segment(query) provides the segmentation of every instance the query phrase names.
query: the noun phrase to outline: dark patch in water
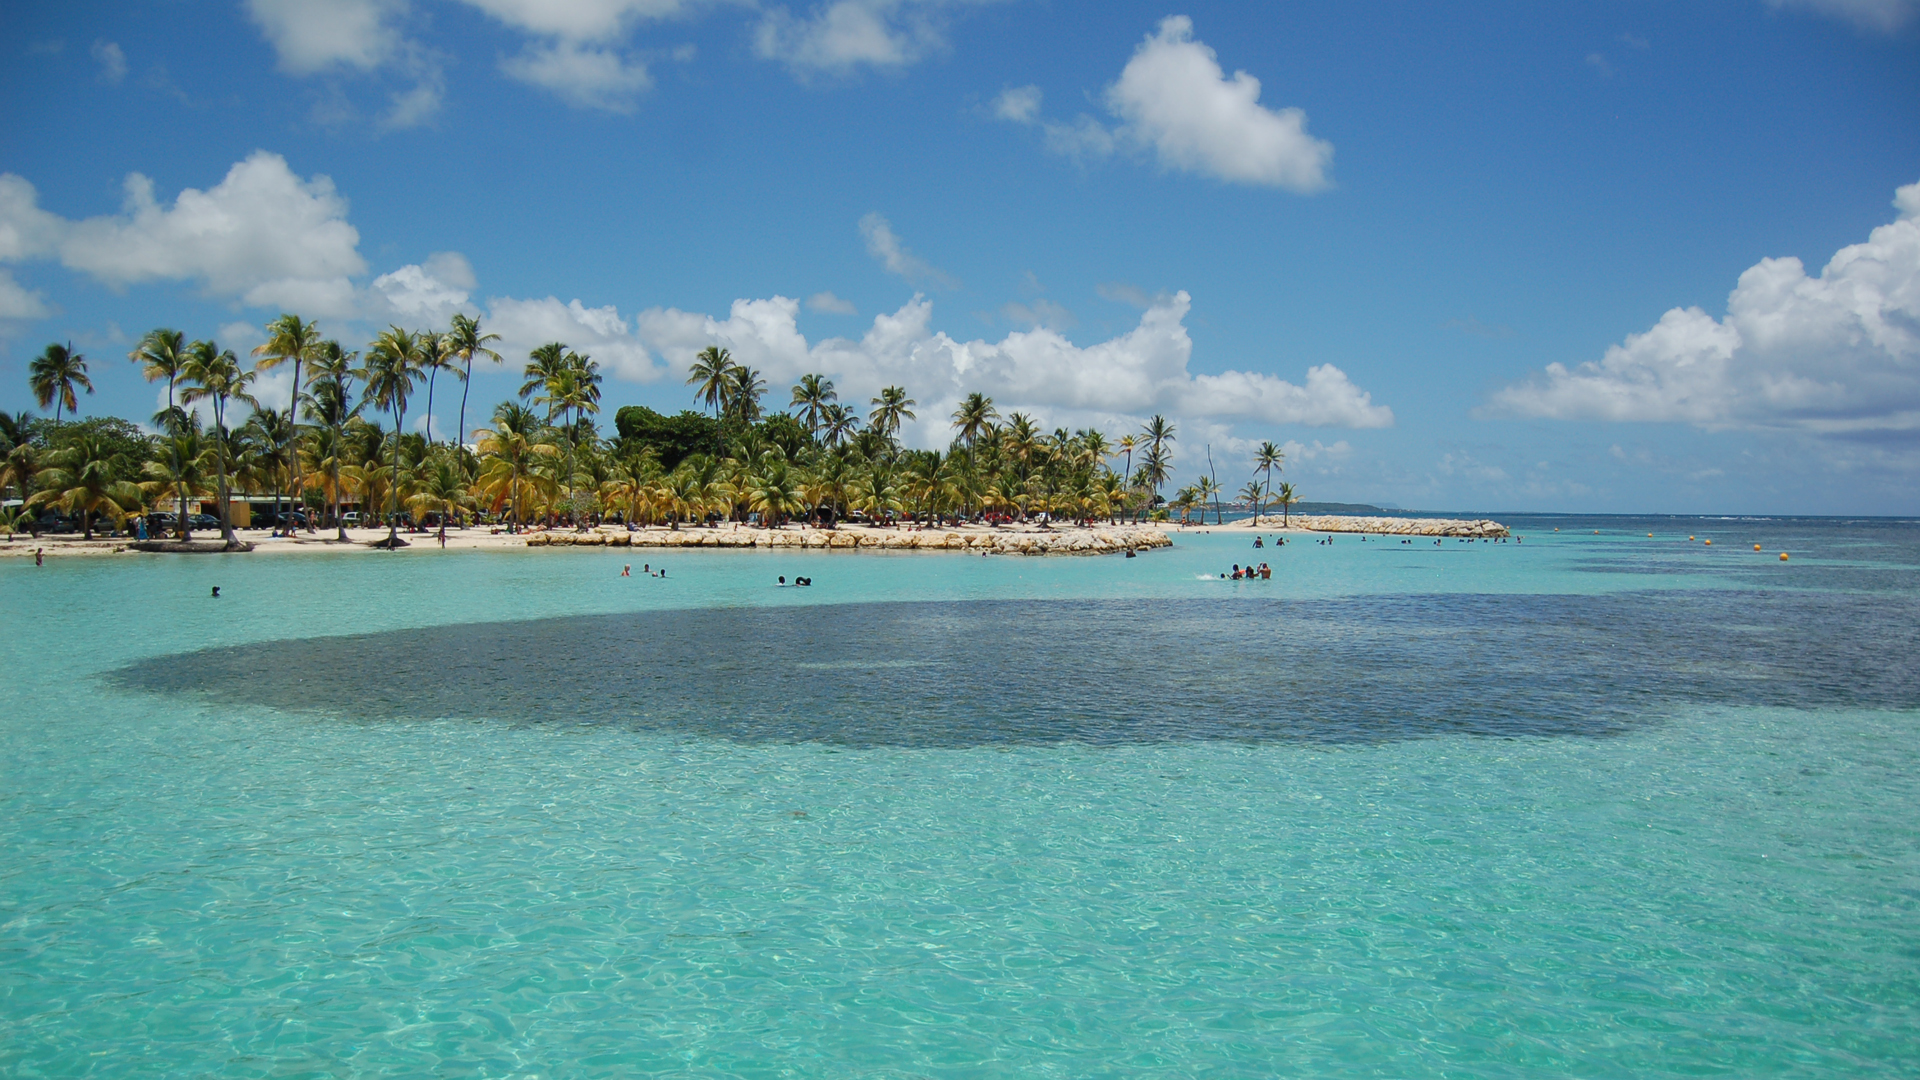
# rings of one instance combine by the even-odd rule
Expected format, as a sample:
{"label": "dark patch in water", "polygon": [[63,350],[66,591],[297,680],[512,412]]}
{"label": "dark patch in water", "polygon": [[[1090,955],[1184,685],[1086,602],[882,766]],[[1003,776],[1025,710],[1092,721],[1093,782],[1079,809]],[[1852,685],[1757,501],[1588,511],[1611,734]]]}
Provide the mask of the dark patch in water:
{"label": "dark patch in water", "polygon": [[1920,609],[1912,598],[1718,591],[1664,592],[1603,596],[1399,596],[1310,601],[989,601],[667,611],[462,625],[220,648],[142,661],[113,674],[118,683],[145,691],[378,720],[454,717],[533,723],[603,723],[752,742],[945,747],[1072,742],[1115,744],[1197,739],[1361,742],[1456,733],[1500,736],[1613,734],[1683,703],[1910,708],[1920,704]]}

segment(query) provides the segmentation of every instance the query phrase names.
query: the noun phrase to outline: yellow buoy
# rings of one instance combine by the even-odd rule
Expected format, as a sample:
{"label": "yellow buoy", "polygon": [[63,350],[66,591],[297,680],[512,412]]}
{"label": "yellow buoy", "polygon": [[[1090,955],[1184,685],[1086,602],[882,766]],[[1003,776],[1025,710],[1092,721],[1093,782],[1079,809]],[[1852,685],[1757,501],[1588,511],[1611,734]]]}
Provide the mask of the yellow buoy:
{"label": "yellow buoy", "polygon": [[1779,560],[1783,562],[1789,561],[1789,555],[1785,552],[1781,552],[1779,555]]}
{"label": "yellow buoy", "polygon": [[1594,535],[1598,535],[1600,534],[1600,530],[1594,530]]}
{"label": "yellow buoy", "polygon": [[1690,542],[1696,539],[1694,536],[1690,535],[1688,538]]}
{"label": "yellow buoy", "polygon": [[1756,543],[1753,547],[1755,551],[1762,551],[1762,546]]}
{"label": "yellow buoy", "polygon": [[1712,542],[1710,539],[1703,542],[1705,546],[1711,546]]}
{"label": "yellow buoy", "polygon": [[1654,534],[1650,532],[1650,533],[1647,534],[1648,538],[1653,538]]}

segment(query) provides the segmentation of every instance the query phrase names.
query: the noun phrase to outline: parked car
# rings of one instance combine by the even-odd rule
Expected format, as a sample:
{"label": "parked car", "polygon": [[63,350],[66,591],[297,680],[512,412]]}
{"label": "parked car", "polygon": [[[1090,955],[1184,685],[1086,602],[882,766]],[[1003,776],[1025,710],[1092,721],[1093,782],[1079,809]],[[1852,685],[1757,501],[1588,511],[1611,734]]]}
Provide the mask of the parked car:
{"label": "parked car", "polygon": [[363,515],[358,511],[349,511],[342,514],[341,519],[343,524],[349,528],[353,528],[360,527],[363,521]]}
{"label": "parked car", "polygon": [[170,512],[153,512],[146,516],[147,523],[150,534],[164,534],[174,532],[177,527],[177,516]]}
{"label": "parked car", "polygon": [[216,530],[220,528],[220,521],[216,516],[203,513],[194,513],[189,516],[189,524],[191,529],[200,530]]}
{"label": "parked car", "polygon": [[276,520],[279,527],[286,528],[291,524],[293,528],[303,529],[309,527],[309,516],[303,511],[294,511],[290,513],[284,512],[279,514]]}

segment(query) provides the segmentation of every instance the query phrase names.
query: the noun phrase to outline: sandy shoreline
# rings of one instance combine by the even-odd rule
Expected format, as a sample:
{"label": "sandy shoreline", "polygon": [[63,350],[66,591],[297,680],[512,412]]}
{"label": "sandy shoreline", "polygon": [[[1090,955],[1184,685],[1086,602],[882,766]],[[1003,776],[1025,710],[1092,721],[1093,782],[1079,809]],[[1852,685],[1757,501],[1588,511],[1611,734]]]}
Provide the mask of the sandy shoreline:
{"label": "sandy shoreline", "polygon": [[[1019,525],[993,527],[978,525],[892,528],[844,524],[833,530],[791,525],[772,530],[724,523],[717,527],[649,527],[630,532],[621,526],[604,526],[584,532],[563,529],[509,534],[482,527],[448,530],[444,550],[514,550],[585,546],[592,547],[870,550],[936,550],[1029,555],[1097,555],[1170,546],[1179,535],[1227,532],[1308,535],[1360,532],[1385,535],[1499,537],[1507,535],[1507,527],[1493,521],[1426,518],[1362,518],[1295,515],[1284,529],[1279,518],[1248,519],[1217,525],[1149,523],[1090,527]],[[387,537],[385,529],[349,529],[347,542],[338,542],[331,531],[277,539],[264,530],[236,530],[238,538],[254,545],[252,554],[281,555],[322,552],[376,553],[373,543]],[[137,557],[146,553],[130,550],[128,538],[84,540],[75,535],[31,537],[22,533],[0,543],[0,558],[30,558],[39,550],[47,557]],[[409,545],[398,554],[442,551],[437,533],[401,533]],[[218,540],[218,533],[197,532],[195,541]]]}

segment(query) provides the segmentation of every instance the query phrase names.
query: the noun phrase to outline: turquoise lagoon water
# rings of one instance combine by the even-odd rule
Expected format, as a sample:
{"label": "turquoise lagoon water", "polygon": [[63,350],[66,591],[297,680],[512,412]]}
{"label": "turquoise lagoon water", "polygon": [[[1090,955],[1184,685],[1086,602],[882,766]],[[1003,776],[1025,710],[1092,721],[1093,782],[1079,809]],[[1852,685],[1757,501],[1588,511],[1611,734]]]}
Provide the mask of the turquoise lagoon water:
{"label": "turquoise lagoon water", "polygon": [[[1523,519],[1523,545],[1338,541],[1250,551],[1243,536],[1193,535],[1136,560],[666,552],[667,579],[616,576],[661,553],[590,551],[0,562],[0,1075],[995,1076],[1906,1076],[1920,1065],[1920,532],[1910,522]],[[1211,575],[1251,556],[1276,567],[1272,582],[1233,583]],[[813,576],[809,590],[773,588],[775,574]]]}

